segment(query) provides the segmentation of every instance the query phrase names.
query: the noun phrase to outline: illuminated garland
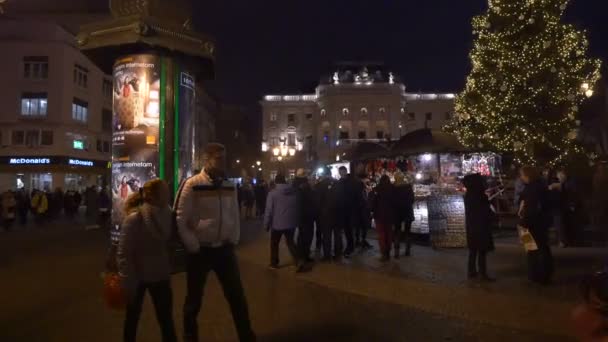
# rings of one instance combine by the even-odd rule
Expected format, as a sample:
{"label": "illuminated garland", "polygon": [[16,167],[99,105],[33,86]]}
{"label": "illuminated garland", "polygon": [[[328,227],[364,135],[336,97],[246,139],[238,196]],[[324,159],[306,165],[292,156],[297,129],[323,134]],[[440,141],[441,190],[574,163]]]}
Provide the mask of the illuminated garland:
{"label": "illuminated garland", "polygon": [[545,162],[552,166],[563,164],[578,154],[593,159],[576,140],[579,124],[579,107],[586,98],[592,95],[592,87],[599,81],[601,61],[587,57],[588,43],[584,32],[577,31],[573,26],[560,23],[561,18],[570,0],[490,0],[487,14],[473,18],[473,33],[477,36],[471,55],[472,71],[468,77],[465,89],[456,99],[456,116],[445,129],[456,134],[463,144],[472,148],[512,153],[519,164],[537,164]]}

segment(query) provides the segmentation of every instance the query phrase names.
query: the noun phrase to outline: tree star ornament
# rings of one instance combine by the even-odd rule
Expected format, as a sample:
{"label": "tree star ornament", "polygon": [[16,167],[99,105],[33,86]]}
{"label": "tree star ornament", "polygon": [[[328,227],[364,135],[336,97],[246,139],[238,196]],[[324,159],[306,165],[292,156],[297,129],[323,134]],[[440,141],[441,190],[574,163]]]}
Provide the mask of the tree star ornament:
{"label": "tree star ornament", "polygon": [[[582,91],[581,84],[595,85],[599,81],[601,62],[587,56],[588,43],[584,32],[561,22],[568,0],[490,0],[487,12],[473,19],[474,44],[470,56],[472,67],[463,91],[455,98],[456,112],[461,114],[453,118],[444,128],[449,132],[454,133],[462,144],[472,149],[483,148],[489,151],[512,154],[516,163],[556,167],[580,157],[587,158],[586,150],[577,140],[578,133],[571,139],[572,131],[577,129],[576,118],[581,104],[587,100],[586,91]],[[590,87],[590,91],[599,91]]]}

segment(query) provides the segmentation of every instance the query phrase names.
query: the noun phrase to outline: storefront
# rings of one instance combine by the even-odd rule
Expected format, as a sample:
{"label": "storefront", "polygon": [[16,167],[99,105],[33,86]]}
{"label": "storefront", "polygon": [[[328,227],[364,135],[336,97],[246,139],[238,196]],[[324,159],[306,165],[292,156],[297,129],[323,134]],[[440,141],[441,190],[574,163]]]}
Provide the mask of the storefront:
{"label": "storefront", "polygon": [[81,191],[90,186],[103,186],[108,184],[111,170],[111,165],[109,161],[90,160],[63,156],[2,156],[0,160],[0,191],[11,189],[25,189],[29,192],[33,189],[52,190],[58,188],[65,190],[77,190]]}

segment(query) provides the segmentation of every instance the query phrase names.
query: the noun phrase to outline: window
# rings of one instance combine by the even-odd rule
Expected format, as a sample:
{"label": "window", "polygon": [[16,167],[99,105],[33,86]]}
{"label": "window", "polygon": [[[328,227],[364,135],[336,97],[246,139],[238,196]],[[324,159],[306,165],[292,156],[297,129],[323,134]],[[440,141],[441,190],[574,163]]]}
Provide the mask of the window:
{"label": "window", "polygon": [[278,137],[271,137],[270,140],[270,145],[273,146],[277,146],[279,145],[279,141]]}
{"label": "window", "polygon": [[379,111],[380,115],[384,115],[386,112],[385,108],[383,107],[379,109]]}
{"label": "window", "polygon": [[349,139],[349,132],[341,131],[340,130],[339,139],[341,140],[345,140]]}
{"label": "window", "polygon": [[413,112],[409,112],[408,115],[410,121],[415,121],[416,119],[416,114]]}
{"label": "window", "polygon": [[383,131],[377,131],[377,139],[383,139],[385,138],[384,133]]}
{"label": "window", "polygon": [[73,78],[74,84],[78,85],[79,87],[86,88],[88,87],[88,69],[85,68],[75,63],[73,73]]}
{"label": "window", "polygon": [[364,107],[364,108],[361,109],[361,116],[365,117],[365,115],[366,117],[368,113],[368,109]]}
{"label": "window", "polygon": [[296,146],[296,134],[294,133],[289,133],[287,136],[287,145],[290,146]]}
{"label": "window", "polygon": [[312,120],[313,118],[313,114],[311,113],[307,113],[305,117],[306,117],[307,120]]}
{"label": "window", "polygon": [[320,113],[321,117],[325,117],[326,115],[326,110],[324,109],[322,109]]}
{"label": "window", "polygon": [[349,114],[349,110],[346,108],[345,107],[342,111],[342,115],[344,116],[348,116]]}
{"label": "window", "polygon": [[430,112],[429,112],[425,114],[425,118],[427,121],[431,121],[433,117],[433,114]]}
{"label": "window", "polygon": [[294,125],[296,120],[295,115],[296,114],[288,114],[288,125]]}
{"label": "window", "polygon": [[88,119],[88,103],[84,101],[83,101],[76,98],[73,99],[72,112],[72,117],[74,120],[86,123]]}
{"label": "window", "polygon": [[366,132],[364,131],[359,131],[358,136],[359,139],[366,139]]}
{"label": "window", "polygon": [[44,146],[49,146],[53,145],[53,131],[51,131],[43,130],[41,133],[41,139],[40,144]]}
{"label": "window", "polygon": [[24,145],[25,141],[25,132],[21,130],[17,131],[12,131],[12,139],[11,144],[14,145]]}
{"label": "window", "polygon": [[43,117],[47,115],[47,93],[23,93],[21,99],[21,115],[29,117]]}
{"label": "window", "polygon": [[23,58],[23,75],[25,79],[32,79],[37,80],[48,79],[48,56],[27,56]]}
{"label": "window", "polygon": [[110,151],[110,143],[108,141],[104,141],[103,144],[103,152],[105,153],[109,153]]}
{"label": "window", "polygon": [[271,113],[270,116],[270,121],[272,122],[276,122],[277,120],[277,114],[275,113]]}
{"label": "window", "polygon": [[102,146],[103,144],[101,140],[99,139],[97,139],[96,143],[96,147],[98,152],[102,152],[103,150],[103,146]]}
{"label": "window", "polygon": [[27,130],[25,134],[25,145],[28,146],[38,146],[40,143],[40,131],[38,130]]}
{"label": "window", "polygon": [[112,100],[112,96],[113,86],[111,81],[109,80],[104,79],[102,85],[102,91],[103,95],[106,100]]}
{"label": "window", "polygon": [[112,130],[112,111],[103,108],[102,113],[102,130],[105,132],[111,132]]}

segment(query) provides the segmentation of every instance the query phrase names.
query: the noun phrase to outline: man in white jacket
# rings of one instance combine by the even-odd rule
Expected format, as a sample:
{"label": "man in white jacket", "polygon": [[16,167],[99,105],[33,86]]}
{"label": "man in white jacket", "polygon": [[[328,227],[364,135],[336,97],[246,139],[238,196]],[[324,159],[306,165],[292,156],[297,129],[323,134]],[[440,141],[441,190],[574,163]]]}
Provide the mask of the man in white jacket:
{"label": "man in white jacket", "polygon": [[203,292],[208,273],[213,270],[221,284],[225,296],[230,306],[240,341],[256,341],[251,327],[246,299],[241,282],[237,259],[234,249],[239,240],[240,230],[240,223],[235,184],[224,180],[225,148],[219,144],[208,144],[203,153],[204,167],[202,171],[185,182],[176,201],[177,224],[179,233],[187,252],[186,268],[187,276],[187,294],[184,306],[184,338],[187,342],[198,341],[197,317],[201,307]]}

